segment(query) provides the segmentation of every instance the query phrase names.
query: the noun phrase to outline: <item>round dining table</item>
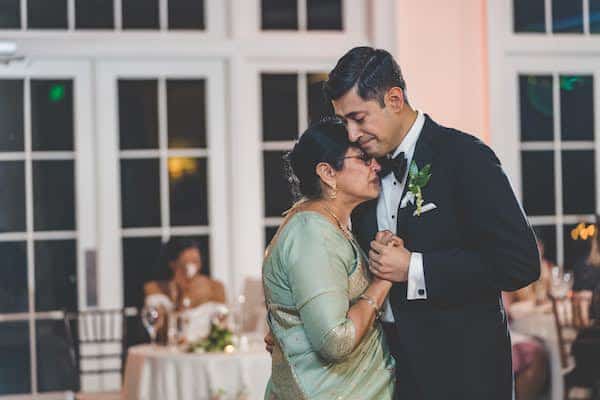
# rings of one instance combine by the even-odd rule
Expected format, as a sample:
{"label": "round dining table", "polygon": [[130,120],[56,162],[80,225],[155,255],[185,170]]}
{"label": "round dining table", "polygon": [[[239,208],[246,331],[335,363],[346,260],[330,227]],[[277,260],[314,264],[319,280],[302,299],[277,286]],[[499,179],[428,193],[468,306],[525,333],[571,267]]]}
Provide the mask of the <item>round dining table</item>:
{"label": "round dining table", "polygon": [[176,348],[146,344],[129,347],[123,386],[123,399],[128,400],[254,400],[263,399],[265,390],[271,371],[271,356],[263,348],[256,346],[246,351],[198,353],[189,353]]}

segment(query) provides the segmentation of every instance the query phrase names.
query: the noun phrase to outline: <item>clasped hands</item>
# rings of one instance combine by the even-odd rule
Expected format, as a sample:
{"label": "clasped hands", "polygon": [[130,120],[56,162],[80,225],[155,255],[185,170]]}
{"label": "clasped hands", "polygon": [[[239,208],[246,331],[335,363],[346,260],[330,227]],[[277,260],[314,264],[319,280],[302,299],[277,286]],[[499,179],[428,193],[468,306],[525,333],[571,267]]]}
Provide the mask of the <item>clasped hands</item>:
{"label": "clasped hands", "polygon": [[377,278],[393,282],[404,282],[408,280],[408,271],[410,262],[411,252],[405,248],[403,240],[386,229],[377,233],[374,241],[370,241],[369,262],[369,269]]}

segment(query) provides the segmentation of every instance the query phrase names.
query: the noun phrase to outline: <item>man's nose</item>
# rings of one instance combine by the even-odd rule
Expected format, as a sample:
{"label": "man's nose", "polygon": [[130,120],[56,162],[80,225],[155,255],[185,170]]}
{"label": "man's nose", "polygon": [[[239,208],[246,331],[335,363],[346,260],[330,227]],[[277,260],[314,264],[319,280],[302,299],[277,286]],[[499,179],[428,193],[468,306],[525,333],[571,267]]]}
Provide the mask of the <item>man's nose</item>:
{"label": "man's nose", "polygon": [[355,123],[350,122],[347,126],[348,136],[349,141],[355,143],[353,142],[358,142],[359,139],[361,135],[360,131]]}

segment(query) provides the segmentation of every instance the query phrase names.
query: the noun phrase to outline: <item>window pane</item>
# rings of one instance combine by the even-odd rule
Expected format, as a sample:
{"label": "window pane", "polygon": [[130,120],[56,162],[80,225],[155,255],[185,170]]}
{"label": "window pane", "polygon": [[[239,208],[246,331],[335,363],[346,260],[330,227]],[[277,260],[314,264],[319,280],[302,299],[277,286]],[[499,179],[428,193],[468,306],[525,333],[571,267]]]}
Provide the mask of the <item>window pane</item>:
{"label": "window pane", "polygon": [[[0,242],[0,258],[2,261],[2,268],[0,268],[0,313],[6,313],[27,312],[29,303],[28,298],[27,268],[27,251],[25,242]],[[2,386],[0,384],[0,392]]]}
{"label": "window pane", "polygon": [[343,16],[342,9],[342,0],[307,0],[307,28],[310,30],[342,30],[342,20]]}
{"label": "window pane", "polygon": [[0,182],[11,190],[0,190],[0,203],[2,206],[0,209],[0,232],[24,232],[26,228],[25,191],[25,173],[23,161],[9,161],[5,162],[0,162]]}
{"label": "window pane", "polygon": [[0,124],[0,151],[24,151],[24,136],[23,132],[24,128],[23,101],[23,80],[0,80],[0,120],[3,124]]}
{"label": "window pane", "polygon": [[50,161],[33,161],[34,227],[35,231],[50,230],[76,230],[75,213],[74,172],[74,162],[71,160],[65,160],[57,161],[54,160]]}
{"label": "window pane", "polygon": [[205,80],[167,80],[167,87],[168,138],[169,144],[169,148],[191,148],[206,147],[206,103]]}
{"label": "window pane", "polygon": [[600,0],[589,0],[589,15],[590,21],[589,19],[590,31],[592,33],[600,33]]}
{"label": "window pane", "polygon": [[124,29],[159,29],[159,15],[158,0],[122,0],[122,21]]}
{"label": "window pane", "polygon": [[298,9],[297,0],[261,0],[262,30],[298,30]]}
{"label": "window pane", "polygon": [[49,311],[66,309],[70,311],[77,311],[77,265],[76,240],[46,240],[46,241],[35,241],[35,299],[35,303],[36,311]]}
{"label": "window pane", "polygon": [[596,195],[595,185],[594,158],[594,151],[590,150],[586,151],[562,151],[562,180],[563,186],[562,190],[563,196],[563,204],[564,214],[591,214],[595,213]]}
{"label": "window pane", "polygon": [[555,215],[555,209],[554,156],[554,151],[521,151],[521,159],[523,205],[527,215]]}
{"label": "window pane", "polygon": [[38,389],[41,392],[77,390],[78,386],[78,376],[74,360],[70,357],[71,345],[67,338],[67,334],[64,322],[61,320],[39,320],[35,322],[36,326],[36,343],[37,365]]}
{"label": "window pane", "polygon": [[208,225],[208,198],[207,163],[205,158],[195,158],[173,157],[168,159],[170,199],[170,217],[172,226],[199,225]]}
{"label": "window pane", "polygon": [[113,0],[76,0],[75,6],[76,16],[76,29],[113,29],[115,25],[113,21],[114,17]]}
{"label": "window pane", "polygon": [[571,235],[574,228],[576,228],[577,224],[573,225],[564,225],[564,264],[565,270],[573,270],[574,264],[582,258],[587,256],[589,254],[590,246],[590,240],[585,241],[580,238],[578,240],[574,240]]}
{"label": "window pane", "polygon": [[513,0],[514,16],[514,29],[515,33],[528,32],[545,32],[545,0]]}
{"label": "window pane", "polygon": [[0,29],[19,29],[21,26],[20,0],[0,0]]}
{"label": "window pane", "polygon": [[283,163],[282,157],[285,152],[275,151],[264,151],[263,156],[264,174],[265,216],[270,217],[279,217],[285,211],[290,208],[293,203],[292,197],[290,193],[288,182],[284,176]]}
{"label": "window pane", "polygon": [[331,116],[336,114],[331,103],[325,96],[322,89],[323,82],[327,80],[328,76],[326,73],[313,73],[311,74],[307,74],[308,112],[308,118],[309,126],[312,122],[316,122],[325,116]]}
{"label": "window pane", "polygon": [[121,160],[121,199],[122,227],[140,227],[161,226],[160,201],[159,164],[159,159],[135,159],[133,160]]}
{"label": "window pane", "polygon": [[27,0],[27,8],[28,28],[33,29],[67,29],[67,0],[53,0],[52,5],[48,7],[48,0]]}
{"label": "window pane", "polygon": [[205,29],[204,12],[204,1],[200,0],[169,0],[168,4],[169,10],[169,29],[184,29],[203,30]]}
{"label": "window pane", "polygon": [[31,380],[30,363],[29,327],[27,322],[0,322],[0,395],[10,394],[31,393],[30,381]]}
{"label": "window pane", "polygon": [[119,112],[119,124],[120,146],[121,150],[134,149],[154,149],[158,148],[158,84],[157,80],[118,80]]}
{"label": "window pane", "polygon": [[143,286],[145,282],[153,280],[166,280],[170,278],[169,266],[161,263],[161,239],[156,237],[142,238],[125,238],[122,240],[123,246],[123,264],[124,296],[125,306],[130,306],[139,307],[143,305],[144,295],[143,290]]}
{"label": "window pane", "polygon": [[282,141],[296,140],[298,136],[298,78],[296,74],[262,74],[261,78],[262,86],[262,103],[263,141]]}
{"label": "window pane", "polygon": [[583,18],[582,1],[578,0],[577,1],[571,0],[552,0],[552,14],[553,32],[558,33],[565,33],[569,32],[574,33],[583,33]]}
{"label": "window pane", "polygon": [[560,76],[561,130],[562,140],[594,140],[594,121],[593,76]]}
{"label": "window pane", "polygon": [[546,225],[542,226],[533,226],[537,239],[543,243],[543,257],[548,260],[555,264],[557,263],[557,257],[556,259],[557,251],[556,226],[552,225]]}
{"label": "window pane", "polygon": [[275,235],[277,231],[278,227],[266,227],[265,230],[265,247],[268,246]]}
{"label": "window pane", "polygon": [[33,150],[62,150],[69,151],[73,150],[73,125],[74,121],[73,108],[73,89],[71,80],[31,80],[32,134],[32,146]]}
{"label": "window pane", "polygon": [[519,81],[521,141],[551,141],[554,139],[553,116],[552,76],[535,76],[519,75]]}

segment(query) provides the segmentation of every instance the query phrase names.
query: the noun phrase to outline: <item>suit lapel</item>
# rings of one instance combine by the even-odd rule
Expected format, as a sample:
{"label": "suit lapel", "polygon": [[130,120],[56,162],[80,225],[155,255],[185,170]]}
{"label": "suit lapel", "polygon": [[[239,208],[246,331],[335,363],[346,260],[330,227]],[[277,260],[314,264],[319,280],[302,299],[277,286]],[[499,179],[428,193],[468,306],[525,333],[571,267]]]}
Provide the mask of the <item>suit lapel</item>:
{"label": "suit lapel", "polygon": [[[433,156],[433,151],[431,144],[432,135],[437,125],[432,121],[428,115],[425,115],[425,122],[416,144],[415,151],[413,155],[412,162],[416,163],[419,169],[423,168],[426,164],[432,164]],[[397,224],[397,235],[400,237],[406,242],[407,227],[411,220],[411,218],[415,209],[415,205],[410,204],[401,209],[399,204]],[[408,190],[408,182],[410,178],[407,176],[402,196],[403,199]]]}

